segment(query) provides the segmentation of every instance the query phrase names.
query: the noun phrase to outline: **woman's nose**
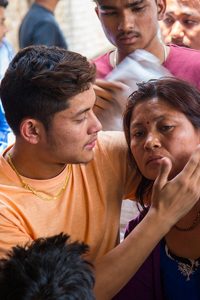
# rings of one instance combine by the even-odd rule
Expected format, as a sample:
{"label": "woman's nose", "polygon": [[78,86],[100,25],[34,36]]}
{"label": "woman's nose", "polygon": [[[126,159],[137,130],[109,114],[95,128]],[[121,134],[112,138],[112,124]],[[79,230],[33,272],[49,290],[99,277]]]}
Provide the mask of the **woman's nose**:
{"label": "woman's nose", "polygon": [[147,137],[145,142],[144,147],[146,150],[150,150],[152,151],[156,150],[156,149],[161,147],[161,143],[158,136],[154,134],[149,134]]}

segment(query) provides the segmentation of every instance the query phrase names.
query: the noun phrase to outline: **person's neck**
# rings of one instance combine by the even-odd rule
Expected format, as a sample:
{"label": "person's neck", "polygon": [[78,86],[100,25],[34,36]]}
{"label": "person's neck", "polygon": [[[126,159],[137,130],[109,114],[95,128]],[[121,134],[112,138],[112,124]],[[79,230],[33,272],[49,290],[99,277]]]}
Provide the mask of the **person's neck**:
{"label": "person's neck", "polygon": [[152,43],[145,49],[143,49],[149,52],[155,56],[159,59],[161,64],[163,64],[167,58],[167,57],[169,53],[169,46],[166,46],[163,42],[158,39],[157,39]]}
{"label": "person's neck", "polygon": [[[194,220],[197,216],[198,213],[199,215],[200,209],[200,198],[199,200],[187,214],[178,221],[176,225],[177,225],[184,228],[186,226],[189,224],[191,225]],[[199,223],[198,221],[197,226]]]}
{"label": "person's neck", "polygon": [[49,0],[51,1],[45,0],[36,0],[35,3],[38,4],[43,7],[47,9],[52,12],[54,12],[56,8],[56,6],[59,0]]}
{"label": "person's neck", "polygon": [[65,168],[66,166],[65,164],[61,164],[51,163],[47,161],[40,155],[38,157],[38,153],[40,153],[39,149],[34,149],[34,147],[26,147],[24,146],[22,147],[15,144],[5,155],[5,159],[9,162],[8,155],[11,159],[13,164],[20,175],[28,178],[40,180],[49,179],[53,178],[60,174]]}
{"label": "person's neck", "polygon": [[[142,50],[145,50],[149,52],[155,56],[160,60],[161,64],[163,64],[165,60],[166,60],[169,53],[169,47],[165,45],[164,44],[163,42],[157,39],[158,40],[156,40],[150,44],[145,48]],[[120,49],[116,49],[116,54],[115,54],[117,58],[116,60],[116,64],[118,64],[129,54],[122,52],[124,51],[120,51]],[[137,50],[136,48],[135,50]]]}

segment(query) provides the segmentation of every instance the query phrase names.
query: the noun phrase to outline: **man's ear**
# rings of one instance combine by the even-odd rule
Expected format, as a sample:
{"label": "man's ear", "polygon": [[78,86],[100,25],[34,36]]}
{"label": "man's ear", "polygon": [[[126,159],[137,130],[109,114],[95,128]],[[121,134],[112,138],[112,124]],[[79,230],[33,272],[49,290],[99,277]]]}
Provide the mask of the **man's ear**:
{"label": "man's ear", "polygon": [[42,126],[41,122],[38,121],[34,119],[29,118],[31,119],[25,119],[21,122],[20,129],[20,134],[22,138],[31,144],[36,144],[40,141],[41,135]]}
{"label": "man's ear", "polygon": [[157,0],[157,11],[158,19],[159,21],[163,19],[165,13],[166,7],[166,0]]}

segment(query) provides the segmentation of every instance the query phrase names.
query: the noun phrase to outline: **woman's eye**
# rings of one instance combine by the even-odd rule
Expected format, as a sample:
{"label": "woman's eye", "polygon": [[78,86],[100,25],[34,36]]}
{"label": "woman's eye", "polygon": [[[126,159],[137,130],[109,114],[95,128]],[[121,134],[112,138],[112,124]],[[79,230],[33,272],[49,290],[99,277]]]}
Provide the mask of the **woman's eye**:
{"label": "woman's eye", "polygon": [[138,132],[134,132],[132,135],[133,137],[138,138],[144,136],[144,131],[136,131]]}
{"label": "woman's eye", "polygon": [[164,125],[160,127],[160,128],[162,132],[166,132],[170,131],[175,127],[171,125]]}

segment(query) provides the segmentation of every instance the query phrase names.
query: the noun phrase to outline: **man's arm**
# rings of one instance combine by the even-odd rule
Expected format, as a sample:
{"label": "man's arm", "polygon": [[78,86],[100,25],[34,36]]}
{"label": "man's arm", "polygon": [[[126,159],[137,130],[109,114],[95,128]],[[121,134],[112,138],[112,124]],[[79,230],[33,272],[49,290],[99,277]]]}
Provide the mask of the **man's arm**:
{"label": "man's arm", "polygon": [[18,245],[23,246],[27,244],[28,243],[33,241],[32,237],[28,234],[23,226],[19,220],[15,216],[15,212],[10,211],[10,209],[6,207],[1,205],[0,208],[0,259],[5,256],[7,256],[8,251],[10,251],[12,247]]}
{"label": "man's arm", "polygon": [[110,300],[128,281],[136,272],[144,261],[148,256],[159,241],[171,228],[174,224],[190,210],[200,197],[200,147],[197,147],[197,149],[194,153],[182,172],[169,182],[167,179],[171,168],[171,164],[169,160],[165,158],[161,167],[160,174],[155,182],[152,197],[152,204],[149,211],[143,220],[129,235],[124,241],[96,262],[96,277],[95,292],[97,300]]}
{"label": "man's arm", "polygon": [[[185,215],[190,210],[200,197],[200,147],[198,147],[188,163],[180,174],[171,181],[166,181],[170,170],[170,162],[163,158],[163,165],[161,169],[160,174],[154,185],[154,189],[152,195],[152,204],[150,209],[143,221],[135,228],[123,242],[95,262],[96,277],[95,292],[97,300],[110,300],[128,281],[135,273],[159,241],[181,217]],[[14,245],[18,244],[23,245],[32,240],[27,233],[22,223],[15,218],[12,218],[12,212],[5,207],[0,207],[0,255],[1,257]]]}

